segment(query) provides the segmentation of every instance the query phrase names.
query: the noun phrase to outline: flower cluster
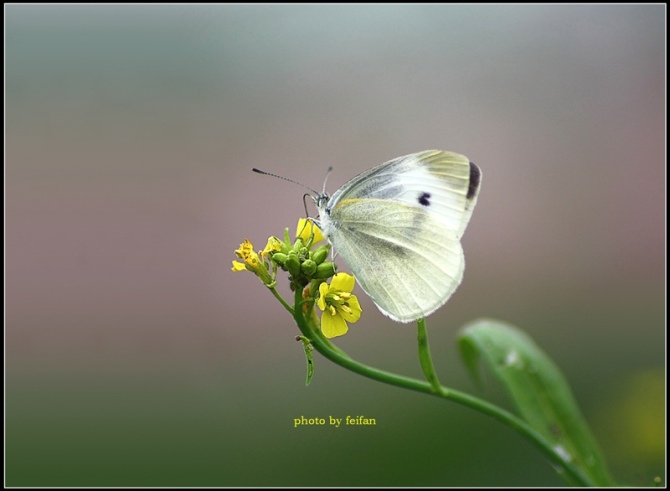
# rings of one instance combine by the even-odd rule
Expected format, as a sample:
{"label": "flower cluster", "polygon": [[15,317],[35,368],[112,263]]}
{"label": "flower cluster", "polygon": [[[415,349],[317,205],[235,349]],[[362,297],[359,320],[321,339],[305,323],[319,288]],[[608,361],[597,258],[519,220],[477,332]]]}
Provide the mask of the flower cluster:
{"label": "flower cluster", "polygon": [[[302,290],[307,302],[303,305],[312,306],[316,303],[323,312],[321,323],[321,331],[328,338],[344,335],[348,330],[347,322],[355,322],[360,318],[361,310],[357,297],[351,293],[355,283],[354,277],[344,273],[335,274],[336,266],[333,262],[327,260],[330,249],[329,244],[313,247],[318,243],[325,240],[320,230],[311,220],[301,219],[298,224],[295,241],[291,244],[287,230],[283,241],[275,237],[270,237],[264,250],[256,253],[251,242],[246,239],[235,252],[240,261],[233,261],[232,271],[249,271],[253,273],[278,296],[274,288],[278,268],[288,272],[292,291]],[[331,283],[327,285],[326,280],[332,277]]]}
{"label": "flower cluster", "polygon": [[302,218],[298,224],[295,241],[292,245],[288,239],[282,242],[275,238],[278,249],[270,252],[272,260],[283,270],[289,272],[289,279],[293,290],[304,287],[314,280],[324,280],[330,277],[335,273],[336,265],[332,262],[326,261],[331,246],[327,244],[320,246],[313,250],[312,245],[325,240],[319,228],[315,226],[313,222]]}

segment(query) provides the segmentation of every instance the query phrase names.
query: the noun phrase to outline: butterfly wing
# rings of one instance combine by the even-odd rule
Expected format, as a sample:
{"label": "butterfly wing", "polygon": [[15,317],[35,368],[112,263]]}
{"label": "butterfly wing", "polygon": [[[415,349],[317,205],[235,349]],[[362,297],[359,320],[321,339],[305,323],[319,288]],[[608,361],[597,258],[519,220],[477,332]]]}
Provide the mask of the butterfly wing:
{"label": "butterfly wing", "polygon": [[336,251],[351,268],[361,286],[384,314],[399,322],[409,322],[428,315],[445,303],[461,282],[464,266],[464,260],[460,239],[472,213],[479,189],[481,173],[477,166],[461,155],[443,151],[426,151],[396,159],[371,169],[348,182],[331,199],[326,210],[328,214],[327,234]]}

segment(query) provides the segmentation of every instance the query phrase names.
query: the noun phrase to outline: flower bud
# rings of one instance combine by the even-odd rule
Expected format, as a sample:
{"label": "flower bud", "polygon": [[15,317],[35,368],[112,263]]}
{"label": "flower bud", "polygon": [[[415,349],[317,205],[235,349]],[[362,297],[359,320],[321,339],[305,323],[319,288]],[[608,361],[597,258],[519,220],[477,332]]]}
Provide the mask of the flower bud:
{"label": "flower bud", "polygon": [[293,254],[288,255],[284,265],[291,275],[295,277],[299,275],[301,270],[300,262],[297,256]]}
{"label": "flower bud", "polygon": [[336,267],[335,263],[331,262],[323,262],[317,266],[316,271],[312,276],[316,279],[322,279],[327,278],[335,274]]}
{"label": "flower bud", "polygon": [[301,238],[297,238],[295,242],[293,247],[293,251],[297,252],[302,248],[304,247],[304,243]]}
{"label": "flower bud", "polygon": [[317,264],[312,260],[310,259],[306,259],[301,265],[301,269],[304,274],[308,276],[312,275],[316,272],[317,268]]}
{"label": "flower bud", "polygon": [[278,252],[273,254],[272,255],[272,261],[281,266],[285,266],[284,265],[288,257],[287,254],[286,254]]}
{"label": "flower bud", "polygon": [[309,249],[306,247],[302,247],[298,252],[298,256],[303,260],[309,258]]}
{"label": "flower bud", "polygon": [[317,263],[315,264],[319,264],[323,263],[326,258],[327,258],[330,247],[328,245],[324,245],[319,247],[314,251],[312,255],[312,260]]}

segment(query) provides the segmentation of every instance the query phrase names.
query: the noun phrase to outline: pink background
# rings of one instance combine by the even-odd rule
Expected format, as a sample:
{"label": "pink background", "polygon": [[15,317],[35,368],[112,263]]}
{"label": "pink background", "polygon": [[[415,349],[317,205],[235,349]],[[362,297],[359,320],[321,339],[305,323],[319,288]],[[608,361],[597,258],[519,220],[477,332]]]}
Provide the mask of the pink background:
{"label": "pink background", "polygon": [[[6,6],[6,329],[7,485],[395,485],[561,485],[562,481],[526,442],[484,417],[446,403],[363,380],[318,357],[313,385],[304,387],[304,359],[292,320],[253,275],[230,272],[234,251],[246,237],[259,249],[303,215],[302,188],[250,172],[256,166],[320,188],[327,166],[335,166],[327,187],[331,192],[355,174],[394,157],[434,147],[464,153],[483,169],[482,193],[463,241],[467,264],[463,284],[447,305],[427,320],[436,364],[443,383],[474,392],[454,345],[457,328],[478,317],[496,317],[518,325],[531,334],[565,372],[618,478],[646,486],[663,468],[665,325],[665,8],[659,5],[561,6],[370,5],[68,6]],[[359,291],[364,316],[337,345],[367,363],[420,378],[414,327],[392,323]],[[292,428],[293,417],[373,416],[383,423],[364,434]],[[495,381],[490,378],[481,396],[507,405]]]}

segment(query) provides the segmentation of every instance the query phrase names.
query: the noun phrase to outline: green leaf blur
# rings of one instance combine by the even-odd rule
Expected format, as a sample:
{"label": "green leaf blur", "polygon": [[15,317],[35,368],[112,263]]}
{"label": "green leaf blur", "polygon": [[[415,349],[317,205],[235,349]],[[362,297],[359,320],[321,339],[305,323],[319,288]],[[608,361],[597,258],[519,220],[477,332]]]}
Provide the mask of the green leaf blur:
{"label": "green leaf blur", "polygon": [[488,367],[502,383],[523,419],[539,432],[554,445],[570,456],[570,460],[599,486],[610,486],[614,484],[601,453],[562,373],[547,354],[524,332],[508,324],[493,319],[480,319],[463,326],[458,340],[460,352],[466,365],[476,382],[480,383],[478,363],[482,358]]}

